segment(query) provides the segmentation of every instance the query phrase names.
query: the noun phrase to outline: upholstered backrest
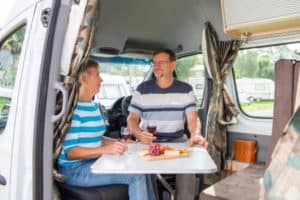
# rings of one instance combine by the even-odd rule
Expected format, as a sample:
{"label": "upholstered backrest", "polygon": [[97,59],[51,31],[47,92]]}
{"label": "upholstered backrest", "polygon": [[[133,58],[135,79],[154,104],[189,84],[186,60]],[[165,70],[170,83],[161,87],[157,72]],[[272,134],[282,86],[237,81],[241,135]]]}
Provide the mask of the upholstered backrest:
{"label": "upholstered backrest", "polygon": [[282,59],[277,61],[275,65],[275,99],[274,104],[273,119],[272,134],[267,163],[269,165],[270,157],[279,138],[282,134],[284,128],[293,112],[296,93],[297,87],[298,75],[300,67],[300,63],[293,60],[288,60]]}

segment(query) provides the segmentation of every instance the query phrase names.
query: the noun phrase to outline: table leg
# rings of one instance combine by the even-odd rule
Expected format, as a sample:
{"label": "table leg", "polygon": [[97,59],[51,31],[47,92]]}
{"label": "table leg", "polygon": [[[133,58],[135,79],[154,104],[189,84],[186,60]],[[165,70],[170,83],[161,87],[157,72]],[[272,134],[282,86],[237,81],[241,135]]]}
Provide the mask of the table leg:
{"label": "table leg", "polygon": [[169,192],[171,197],[170,198],[171,200],[175,200],[175,192],[170,185],[160,174],[156,174],[156,175],[158,179],[161,183],[168,191]]}

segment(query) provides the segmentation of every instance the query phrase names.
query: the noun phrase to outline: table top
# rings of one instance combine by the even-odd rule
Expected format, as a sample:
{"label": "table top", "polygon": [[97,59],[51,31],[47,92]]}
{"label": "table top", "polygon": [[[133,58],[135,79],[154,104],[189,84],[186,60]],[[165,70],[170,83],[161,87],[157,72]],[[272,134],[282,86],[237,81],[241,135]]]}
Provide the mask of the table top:
{"label": "table top", "polygon": [[[205,148],[199,147],[192,147],[192,152],[186,157],[171,159],[150,161],[144,160],[137,155],[137,151],[141,150],[146,146],[140,143],[135,143],[131,144],[128,144],[128,151],[122,155],[106,155],[99,157],[91,167],[93,173],[126,174],[188,174],[205,174],[217,172],[217,168],[214,162],[208,153]],[[186,143],[163,143],[163,145],[168,145],[172,147],[184,148],[188,147]]]}

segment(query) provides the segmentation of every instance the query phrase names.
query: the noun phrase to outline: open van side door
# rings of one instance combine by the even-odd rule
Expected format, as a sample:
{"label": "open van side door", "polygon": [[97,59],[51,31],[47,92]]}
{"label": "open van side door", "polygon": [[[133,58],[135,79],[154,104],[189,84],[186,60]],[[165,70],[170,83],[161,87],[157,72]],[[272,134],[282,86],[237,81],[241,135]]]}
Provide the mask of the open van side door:
{"label": "open van side door", "polygon": [[39,97],[41,64],[45,47],[49,13],[49,8],[51,8],[53,0],[45,0],[41,1],[33,0],[18,1],[15,6],[8,22],[2,29],[0,33],[0,193],[1,199],[12,200],[17,200],[34,199],[34,178],[35,170],[33,165],[35,144],[35,125],[40,122],[36,118],[36,113]]}

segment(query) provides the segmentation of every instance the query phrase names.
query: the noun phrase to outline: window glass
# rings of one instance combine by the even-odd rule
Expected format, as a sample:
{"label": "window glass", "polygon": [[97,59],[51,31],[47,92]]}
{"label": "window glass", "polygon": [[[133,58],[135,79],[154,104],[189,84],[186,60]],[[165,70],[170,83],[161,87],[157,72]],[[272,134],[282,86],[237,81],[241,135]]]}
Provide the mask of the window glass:
{"label": "window glass", "polygon": [[247,114],[251,116],[260,117],[272,117],[273,113],[274,93],[274,70],[275,62],[280,59],[300,59],[299,53],[300,51],[300,43],[296,43],[292,44],[289,44],[274,46],[259,48],[248,49],[240,51],[234,65],[235,77],[239,100],[240,104],[240,108]]}
{"label": "window glass", "polygon": [[105,94],[106,95],[102,97],[105,98],[103,97],[108,98],[114,99],[118,98],[124,95],[123,93],[122,95],[121,89],[120,91],[119,85],[115,84],[104,84],[101,89],[102,89],[102,90]]}
{"label": "window glass", "polygon": [[205,81],[205,71],[203,62],[203,58],[201,54],[196,54],[198,55],[194,55],[181,58],[177,60],[176,73],[178,81],[179,80],[189,83],[193,88],[194,94],[196,95],[197,101],[197,108],[200,108],[202,104],[204,87]]}
{"label": "window glass", "polygon": [[13,92],[17,70],[19,58],[21,51],[23,41],[25,32],[25,25],[16,31],[3,41],[1,42],[0,55],[0,132],[2,132],[6,125],[10,107],[10,104]]}
{"label": "window glass", "polygon": [[130,95],[134,92],[136,88],[144,79],[146,75],[149,71],[151,66],[151,60],[147,58],[140,58],[122,57],[116,56],[118,57],[109,58],[94,56],[91,57],[98,62],[100,66],[100,74],[103,81],[101,84],[100,92],[96,96],[96,101],[98,101],[107,109],[111,108],[114,102],[121,97]]}

